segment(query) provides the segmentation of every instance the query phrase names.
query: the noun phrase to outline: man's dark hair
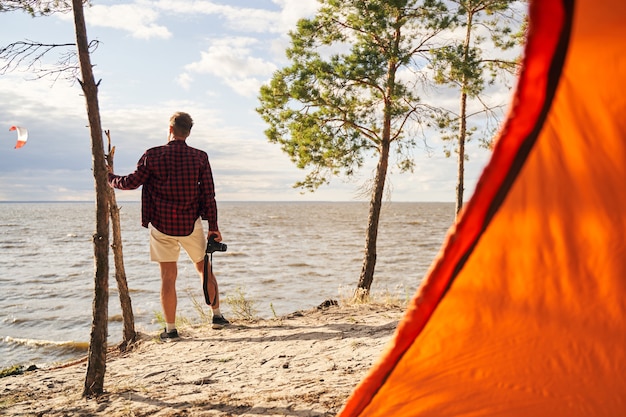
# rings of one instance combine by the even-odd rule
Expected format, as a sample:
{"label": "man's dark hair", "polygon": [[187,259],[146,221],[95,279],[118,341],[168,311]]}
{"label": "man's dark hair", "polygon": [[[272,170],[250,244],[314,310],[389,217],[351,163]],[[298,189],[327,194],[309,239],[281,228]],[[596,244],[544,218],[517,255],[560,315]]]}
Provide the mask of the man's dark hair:
{"label": "man's dark hair", "polygon": [[171,116],[170,121],[170,125],[173,129],[174,135],[178,137],[188,137],[193,126],[193,120],[189,114],[184,112],[176,112]]}

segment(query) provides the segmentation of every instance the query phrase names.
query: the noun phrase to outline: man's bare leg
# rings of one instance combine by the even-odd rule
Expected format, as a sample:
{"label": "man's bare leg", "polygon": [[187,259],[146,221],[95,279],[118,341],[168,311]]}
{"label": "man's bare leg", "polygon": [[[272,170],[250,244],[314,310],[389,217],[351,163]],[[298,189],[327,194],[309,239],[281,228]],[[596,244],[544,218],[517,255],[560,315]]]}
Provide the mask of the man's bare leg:
{"label": "man's bare leg", "polygon": [[161,302],[165,321],[170,325],[176,321],[177,296],[176,291],[177,267],[177,262],[161,262],[159,263],[161,274]]}

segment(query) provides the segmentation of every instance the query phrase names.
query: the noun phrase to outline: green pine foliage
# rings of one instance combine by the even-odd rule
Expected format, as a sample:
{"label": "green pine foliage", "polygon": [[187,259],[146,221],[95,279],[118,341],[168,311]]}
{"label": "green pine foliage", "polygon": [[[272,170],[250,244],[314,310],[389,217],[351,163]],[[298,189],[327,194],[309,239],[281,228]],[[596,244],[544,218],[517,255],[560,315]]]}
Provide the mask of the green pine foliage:
{"label": "green pine foliage", "polygon": [[[450,24],[451,20],[441,11],[446,10],[440,1],[367,1],[361,0],[339,1],[324,0],[318,13],[314,18],[300,20],[296,30],[290,33],[291,45],[285,53],[292,64],[277,71],[268,85],[262,87],[260,97],[261,106],[257,110],[269,126],[265,133],[270,141],[279,144],[299,168],[309,170],[304,180],[295,185],[312,191],[329,181],[332,176],[353,174],[363,165],[365,158],[381,154],[382,143],[403,142],[400,151],[409,149],[415,145],[415,135],[407,134],[407,124],[428,121],[426,115],[433,110],[420,101],[419,92],[415,87],[427,62],[433,38]],[[397,161],[402,170],[410,170],[413,166],[409,156],[401,154]],[[398,78],[398,72],[404,69],[416,74],[414,79],[405,81]]]}

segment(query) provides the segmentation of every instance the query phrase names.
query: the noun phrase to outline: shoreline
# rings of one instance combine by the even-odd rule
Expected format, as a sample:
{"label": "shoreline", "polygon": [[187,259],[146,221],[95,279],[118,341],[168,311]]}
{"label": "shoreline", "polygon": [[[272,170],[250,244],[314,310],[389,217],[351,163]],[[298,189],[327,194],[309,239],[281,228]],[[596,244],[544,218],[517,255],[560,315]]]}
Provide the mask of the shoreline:
{"label": "shoreline", "polygon": [[320,307],[275,318],[248,322],[235,319],[228,328],[213,331],[208,325],[180,328],[181,341],[168,343],[158,342],[158,333],[140,334],[139,340],[131,351],[122,353],[110,348],[104,382],[105,394],[96,399],[88,400],[81,397],[87,365],[86,357],[47,369],[40,369],[0,378],[0,414],[62,416],[72,415],[143,416],[234,416],[327,416],[336,415],[354,389],[382,353],[404,313],[405,308],[374,303],[336,306],[323,303]]}

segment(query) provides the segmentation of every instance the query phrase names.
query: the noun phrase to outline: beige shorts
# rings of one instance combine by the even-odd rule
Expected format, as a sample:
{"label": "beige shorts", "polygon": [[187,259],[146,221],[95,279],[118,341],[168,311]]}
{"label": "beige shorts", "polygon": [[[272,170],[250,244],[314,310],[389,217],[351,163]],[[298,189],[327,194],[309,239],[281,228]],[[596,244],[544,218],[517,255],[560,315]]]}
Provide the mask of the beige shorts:
{"label": "beige shorts", "polygon": [[178,262],[181,245],[191,260],[195,263],[199,262],[204,258],[206,247],[206,238],[203,228],[201,218],[198,218],[194,226],[193,232],[187,236],[169,236],[159,231],[149,223],[150,239],[150,260],[157,262]]}

